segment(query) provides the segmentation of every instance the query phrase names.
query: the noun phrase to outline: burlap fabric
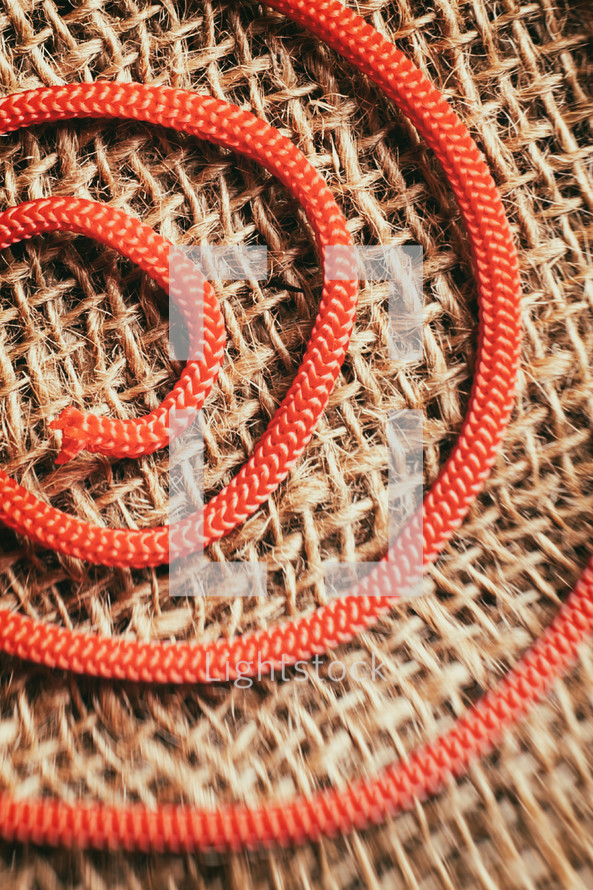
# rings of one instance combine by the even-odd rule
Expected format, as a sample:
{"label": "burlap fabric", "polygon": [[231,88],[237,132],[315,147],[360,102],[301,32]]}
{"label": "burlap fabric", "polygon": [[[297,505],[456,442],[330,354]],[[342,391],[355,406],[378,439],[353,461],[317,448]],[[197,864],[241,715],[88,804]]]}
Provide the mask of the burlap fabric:
{"label": "burlap fabric", "polygon": [[[76,678],[1,659],[0,784],[19,796],[50,794],[67,800],[216,802],[288,796],[369,774],[443,729],[505,671],[548,622],[575,581],[592,545],[593,290],[587,254],[592,239],[591,104],[587,91],[588,3],[370,0],[359,11],[400,45],[448,96],[486,153],[517,234],[524,282],[525,345],[514,420],[485,493],[425,584],[425,596],[406,603],[333,657],[344,664],[380,662],[383,675],[331,682],[327,658],[303,679],[265,680],[250,687],[153,688]],[[267,505],[212,552],[215,559],[267,559],[272,587],[268,600],[176,600],[169,598],[166,570],[113,571],[58,557],[0,530],[0,606],[104,634],[127,632],[142,638],[216,638],[305,612],[324,600],[322,561],[327,555],[374,560],[385,549],[386,462],[384,417],[393,408],[424,409],[425,484],[432,482],[461,425],[471,379],[476,319],[475,286],[459,215],[434,159],[400,115],[348,65],[287,20],[251,2],[17,2],[5,0],[0,19],[2,92],[94,78],[143,81],[192,88],[247,107],[287,133],[331,185],[358,244],[422,244],[425,254],[424,363],[404,366],[388,359],[385,284],[365,288],[351,347],[329,407],[303,459]],[[589,888],[593,886],[593,658],[586,646],[576,667],[495,754],[429,802],[374,829],[299,849],[253,855],[183,857],[79,853],[0,844],[0,886],[5,890],[75,888],[362,888]],[[271,259],[269,283],[231,283],[220,289],[229,340],[224,369],[207,405],[207,488],[216,492],[242,464],[292,379],[315,315],[322,278],[303,213],[267,173],[229,153],[161,129],[129,123],[86,122],[40,128],[1,138],[0,207],[48,194],[89,196],[137,215],[178,244],[267,242]],[[47,425],[68,403],[127,418],[154,408],[180,369],[167,358],[167,299],[130,264],[86,239],[60,234],[15,247],[0,257],[0,461],[10,472],[51,502],[95,523],[133,527],[160,524],[167,518],[167,452],[127,463],[85,455],[59,470],[52,464],[59,442]]]}

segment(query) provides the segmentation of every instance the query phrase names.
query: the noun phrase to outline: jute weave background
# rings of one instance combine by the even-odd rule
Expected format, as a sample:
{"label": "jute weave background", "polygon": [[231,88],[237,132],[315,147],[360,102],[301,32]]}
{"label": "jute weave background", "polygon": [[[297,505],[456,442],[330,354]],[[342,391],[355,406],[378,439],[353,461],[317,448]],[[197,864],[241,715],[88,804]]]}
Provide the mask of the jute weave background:
{"label": "jute weave background", "polygon": [[[0,659],[0,783],[14,793],[118,801],[184,801],[199,804],[288,796],[370,773],[445,727],[500,676],[548,622],[576,579],[593,544],[593,376],[593,284],[588,263],[593,203],[588,5],[562,0],[370,1],[358,10],[399,44],[449,97],[483,148],[506,203],[519,244],[524,284],[525,348],[514,420],[487,490],[426,583],[426,596],[398,607],[373,630],[335,654],[344,664],[383,662],[385,679],[328,681],[328,659],[303,682],[267,680],[250,687],[149,688],[74,678]],[[166,572],[99,570],[44,552],[0,529],[0,605],[71,626],[164,639],[235,633],[311,609],[324,598],[320,560],[329,553],[372,560],[385,550],[385,417],[392,408],[422,408],[425,413],[425,476],[429,485],[459,429],[470,384],[476,321],[475,291],[466,242],[454,203],[432,156],[392,107],[342,61],[286,20],[250,2],[225,1],[4,2],[0,16],[2,93],[55,83],[101,78],[163,83],[210,93],[254,110],[293,139],[331,185],[358,244],[421,244],[425,252],[425,363],[404,367],[388,361],[384,286],[364,290],[351,349],[324,419],[300,464],[269,503],[212,553],[214,558],[267,559],[274,585],[268,601],[178,601],[168,597]],[[0,886],[5,890],[71,888],[355,888],[548,889],[593,887],[593,657],[586,647],[576,667],[499,751],[433,800],[373,830],[295,850],[226,858],[82,854],[0,844]],[[207,484],[213,492],[237,471],[290,383],[316,313],[321,276],[302,214],[279,185],[254,165],[170,132],[142,125],[85,122],[27,130],[0,140],[0,207],[48,194],[89,196],[134,213],[177,243],[267,243],[272,255],[271,281],[261,288],[232,283],[221,290],[229,343],[223,372],[207,405]],[[58,471],[53,463],[58,443],[47,424],[69,403],[126,418],[153,408],[179,371],[167,359],[167,300],[129,264],[85,239],[60,234],[17,247],[0,258],[0,461],[10,472],[53,503],[95,522],[132,527],[160,524],[167,516],[167,453],[125,463],[85,455]]]}

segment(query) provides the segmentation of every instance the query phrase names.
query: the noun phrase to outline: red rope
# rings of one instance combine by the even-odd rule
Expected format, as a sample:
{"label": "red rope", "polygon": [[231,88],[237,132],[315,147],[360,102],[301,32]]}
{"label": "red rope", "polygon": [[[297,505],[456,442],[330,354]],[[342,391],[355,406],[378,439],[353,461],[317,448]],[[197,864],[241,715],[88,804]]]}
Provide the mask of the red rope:
{"label": "red rope", "polygon": [[[0,647],[7,652],[44,664],[87,674],[161,682],[191,682],[236,675],[234,664],[304,659],[350,639],[389,608],[407,578],[401,555],[413,547],[414,533],[423,532],[423,566],[430,564],[462,521],[492,467],[511,412],[520,348],[520,292],[516,254],[501,200],[477,147],[446,101],[403,54],[337,0],[268,0],[268,4],[302,23],[368,75],[405,112],[438,157],[457,198],[472,247],[480,306],[478,357],[468,411],[454,450],[406,533],[358,591],[306,617],[267,630],[209,644],[149,643],[77,633],[5,611],[0,612]],[[0,793],[0,832],[6,837],[54,844],[135,849],[190,850],[200,847],[233,848],[299,841],[370,824],[436,790],[494,744],[503,730],[520,718],[570,662],[582,640],[593,631],[593,562],[550,627],[495,690],[467,711],[449,732],[368,780],[356,782],[346,789],[253,808],[239,804],[210,811],[171,805],[150,810],[142,806],[69,805],[50,799],[21,802]],[[240,109],[186,91],[133,84],[97,83],[37,90],[0,99],[0,130],[7,131],[38,122],[80,117],[134,118],[172,127],[229,147],[263,164],[290,189],[307,211],[322,257],[328,245],[352,245],[343,217],[326,186],[298,150],[275,130]],[[219,539],[253,512],[282,481],[307,444],[327,401],[346,351],[354,317],[357,287],[345,271],[342,280],[326,283],[314,331],[295,381],[253,454],[234,480],[206,506],[205,543]],[[157,565],[168,561],[168,528],[133,531],[95,528],[40,502],[0,471],[0,519],[12,528],[55,550],[113,566]],[[204,361],[190,363],[167,401],[148,417],[123,423],[68,409],[55,424],[64,432],[63,460],[85,448],[107,454],[137,456],[166,444],[170,408],[200,406],[217,373],[224,339],[219,308],[207,288]],[[167,287],[166,243],[143,225],[101,205],[71,198],[23,204],[0,215],[0,247],[53,228],[82,232],[119,248]]]}

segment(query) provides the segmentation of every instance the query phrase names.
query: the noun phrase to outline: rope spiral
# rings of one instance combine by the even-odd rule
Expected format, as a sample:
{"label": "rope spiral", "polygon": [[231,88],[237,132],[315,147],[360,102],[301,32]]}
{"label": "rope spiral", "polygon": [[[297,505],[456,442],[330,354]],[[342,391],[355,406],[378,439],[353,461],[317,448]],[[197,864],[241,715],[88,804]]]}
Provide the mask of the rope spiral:
{"label": "rope spiral", "polygon": [[[437,156],[456,197],[471,244],[479,298],[478,354],[468,408],[456,446],[405,533],[356,592],[309,615],[268,629],[210,643],[151,643],[74,632],[7,611],[0,611],[0,649],[21,658],[83,674],[148,682],[191,683],[235,676],[238,662],[290,663],[323,652],[349,640],[388,610],[408,579],[400,558],[422,534],[422,566],[429,566],[464,519],[493,465],[511,413],[521,345],[519,272],[515,247],[500,197],[476,144],[444,98],[400,51],[337,0],[266,0],[267,4],[306,27],[373,80],[407,116]],[[496,743],[505,729],[520,719],[575,657],[579,644],[593,632],[593,560],[552,624],[503,680],[464,714],[449,731],[368,779],[352,783],[349,787],[253,808],[240,804],[209,810],[170,805],[149,809],[141,805],[67,804],[54,799],[17,800],[0,792],[0,834],[7,838],[80,847],[189,851],[201,848],[232,849],[302,841],[370,825],[436,791]],[[330,246],[353,247],[344,218],[323,180],[288,139],[244,110],[184,90],[125,83],[94,83],[34,90],[0,99],[0,132],[7,132],[36,123],[85,117],[131,118],[175,128],[229,148],[261,163],[290,190],[307,212],[322,259]],[[300,368],[287,395],[250,458],[230,484],[207,505],[204,517],[204,544],[218,540],[254,512],[280,484],[304,450],[325,407],[346,352],[355,315],[357,287],[345,259],[342,275],[325,280],[319,312]],[[177,385],[156,412],[131,421],[115,421],[68,408],[53,424],[63,432],[62,463],[84,449],[110,455],[136,457],[168,444],[170,409],[200,406],[217,376],[225,341],[219,305],[206,284],[186,269],[190,295],[204,289],[204,358],[187,364]],[[0,521],[46,547],[96,563],[114,566],[153,566],[169,561],[169,532],[167,527],[137,531],[93,527],[42,503],[0,470]],[[167,288],[169,244],[141,223],[95,202],[62,198],[29,202],[0,214],[0,248],[42,232],[63,229],[89,235],[120,250]],[[191,326],[191,299],[181,307]]]}

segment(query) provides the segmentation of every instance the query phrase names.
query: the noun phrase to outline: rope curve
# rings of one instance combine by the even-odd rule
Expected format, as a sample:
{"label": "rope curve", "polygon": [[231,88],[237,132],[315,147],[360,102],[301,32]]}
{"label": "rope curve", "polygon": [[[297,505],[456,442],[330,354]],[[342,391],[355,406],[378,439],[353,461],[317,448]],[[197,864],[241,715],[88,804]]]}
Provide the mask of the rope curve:
{"label": "rope curve", "polygon": [[[372,79],[408,117],[436,154],[456,197],[472,247],[479,295],[478,355],[468,409],[457,443],[412,523],[354,596],[344,597],[306,617],[267,630],[205,645],[190,643],[162,644],[76,633],[4,611],[0,612],[0,649],[23,658],[81,673],[158,682],[192,682],[215,679],[221,666],[246,661],[259,653],[262,661],[306,658],[351,639],[390,607],[406,578],[407,567],[398,567],[397,556],[421,528],[423,536],[422,564],[428,567],[463,520],[492,467],[511,412],[520,351],[520,288],[516,253],[500,197],[476,145],[445,99],[401,52],[337,0],[266,0],[267,4],[305,26]],[[257,808],[239,804],[209,810],[170,805],[150,810],[142,806],[73,805],[50,799],[18,801],[0,792],[0,833],[6,838],[89,847],[189,851],[201,848],[233,849],[313,839],[373,823],[437,790],[495,744],[504,730],[518,720],[573,660],[582,641],[593,632],[593,559],[550,627],[497,686],[471,708],[447,732],[371,778],[354,782],[344,791],[333,790]],[[329,244],[352,245],[344,221],[329,191],[293,145],[249,113],[185,91],[132,84],[100,83],[37,90],[0,99],[0,130],[11,130],[37,122],[80,117],[131,117],[181,129],[231,148],[261,162],[289,188],[306,209],[322,253]],[[355,312],[356,284],[345,274],[332,304],[326,285],[312,339],[318,337],[326,364],[310,343],[292,388],[249,461],[230,484],[206,507],[206,541],[216,540],[249,515],[281,481],[304,448],[328,398],[346,350]],[[38,503],[0,471],[0,518],[14,529],[60,551],[110,565],[154,565],[167,560],[166,530],[95,530]],[[118,455],[132,428],[109,427],[116,421],[96,421],[97,440],[79,415],[63,415],[58,422],[65,431],[65,458],[80,445]],[[157,446],[166,432],[166,420],[163,427],[144,439],[143,419],[135,422],[132,455]],[[286,458],[282,465],[273,457],[275,445]]]}
{"label": "rope curve", "polygon": [[[89,236],[122,253],[137,264],[168,292],[170,265],[174,258],[176,284],[174,296],[188,328],[191,353],[203,352],[203,359],[187,362],[176,386],[158,408],[142,418],[122,421],[88,415],[70,406],[50,425],[52,429],[63,430],[62,450],[55,463],[62,464],[73,458],[83,449],[122,457],[148,453],[166,445],[170,439],[167,421],[171,407],[182,408],[188,405],[197,410],[202,406],[219,372],[226,338],[221,310],[210,284],[188,258],[150,228],[121,211],[90,200],[62,197],[29,201],[0,213],[0,250],[45,232],[66,231]],[[0,492],[7,479],[6,474],[0,470]],[[196,304],[202,308],[201,315],[194,312]],[[41,519],[42,505],[37,505],[37,514]],[[141,452],[136,448],[139,441],[143,443]]]}
{"label": "rope curve", "polygon": [[[358,284],[351,276],[352,258],[346,249],[354,247],[346,223],[329,189],[299,150],[285,137],[248,112],[215,99],[183,90],[134,84],[103,82],[42,89],[12,95],[0,100],[0,132],[9,132],[34,123],[86,117],[129,118],[172,127],[227,147],[259,161],[288,187],[307,213],[323,258],[326,247],[345,247],[344,254],[332,250],[331,277],[325,279],[319,312],[303,360],[289,391],[246,464],[228,486],[209,502],[204,512],[204,547],[225,535],[255,511],[281,483],[307,445],[318,420],[324,410],[347,349],[355,315]],[[142,567],[169,562],[169,528],[163,527],[142,531],[96,528],[38,501],[0,472],[0,520],[15,530],[56,551],[104,565]],[[91,450],[104,454],[139,456],[168,443],[166,418],[172,405],[170,400],[160,410],[161,429],[153,430],[145,419],[122,423],[69,409],[54,425],[64,431],[63,461],[90,443]],[[124,227],[113,235],[132,239],[125,248],[138,259],[152,248],[150,234]],[[105,212],[98,216],[95,232],[91,213],[86,233],[101,239],[111,217]],[[36,217],[36,208],[28,206],[31,234],[43,230],[43,208]],[[185,407],[196,407],[186,393]],[[69,227],[75,228],[79,221],[73,216]]]}

